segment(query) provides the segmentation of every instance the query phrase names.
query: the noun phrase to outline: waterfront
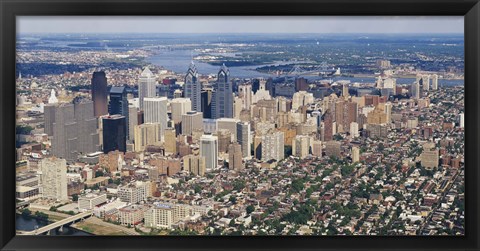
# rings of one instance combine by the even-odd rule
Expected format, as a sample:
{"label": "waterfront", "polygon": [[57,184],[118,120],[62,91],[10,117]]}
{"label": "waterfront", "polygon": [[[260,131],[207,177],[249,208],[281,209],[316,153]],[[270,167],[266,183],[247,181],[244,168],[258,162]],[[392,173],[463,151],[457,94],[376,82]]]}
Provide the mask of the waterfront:
{"label": "waterfront", "polygon": [[[40,220],[30,216],[26,216],[16,215],[16,229],[18,230],[27,231],[31,231],[37,228],[39,228],[45,226],[49,224],[49,222]],[[63,227],[63,231],[59,231],[59,229],[56,229],[49,234],[52,235],[56,235],[67,236],[65,235],[72,236],[70,235],[77,236],[88,236],[93,234],[91,234],[83,231],[67,226]]]}

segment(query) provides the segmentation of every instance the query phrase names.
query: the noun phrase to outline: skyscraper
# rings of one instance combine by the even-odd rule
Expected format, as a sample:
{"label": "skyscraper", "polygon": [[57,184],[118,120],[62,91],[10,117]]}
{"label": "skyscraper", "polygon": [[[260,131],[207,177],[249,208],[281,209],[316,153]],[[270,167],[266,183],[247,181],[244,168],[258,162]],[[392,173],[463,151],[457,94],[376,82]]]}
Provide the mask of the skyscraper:
{"label": "skyscraper", "polygon": [[151,145],[159,145],[161,141],[161,135],[160,124],[156,123],[146,123],[144,124],[135,126],[134,129],[134,138],[135,142],[134,147],[136,152],[144,151],[146,146]]}
{"label": "skyscraper", "polygon": [[143,101],[145,97],[155,97],[156,95],[156,80],[154,75],[147,66],[141,74],[139,80],[138,88],[139,102],[140,109],[143,110]]}
{"label": "skyscraper", "polygon": [[438,90],[438,76],[437,74],[433,74],[431,77],[432,83],[432,90]]}
{"label": "skyscraper", "polygon": [[190,99],[188,98],[175,98],[170,101],[171,112],[172,116],[171,117],[175,124],[181,123],[182,119],[182,115],[183,115],[191,111],[192,111],[192,103]]}
{"label": "skyscraper", "polygon": [[238,93],[239,97],[243,100],[243,109],[248,110],[250,110],[250,107],[252,103],[252,85],[249,83],[245,83],[247,84],[243,84],[239,85],[238,89]]}
{"label": "skyscraper", "polygon": [[41,172],[40,181],[41,187],[42,197],[59,201],[64,201],[68,200],[67,190],[67,176],[66,178],[67,171],[66,164],[66,160],[54,157],[49,158],[45,158],[40,161],[40,168]]}
{"label": "skyscraper", "polygon": [[201,100],[201,92],[202,88],[201,83],[198,81],[197,76],[198,78],[198,73],[194,63],[192,61],[189,67],[185,76],[185,96],[186,98],[190,98],[191,102],[191,110],[196,111],[202,111]]}
{"label": "skyscraper", "polygon": [[310,148],[312,144],[313,139],[309,136],[305,135],[297,135],[293,141],[292,144],[292,154],[297,157],[304,158],[310,154]]}
{"label": "skyscraper", "polygon": [[205,157],[201,156],[193,155],[187,155],[183,157],[184,170],[185,170],[194,174],[194,175],[203,176],[205,175]]}
{"label": "skyscraper", "polygon": [[61,104],[57,106],[51,107],[49,109],[53,110],[54,116],[52,127],[52,155],[60,158],[64,158],[69,161],[75,160],[79,154],[91,153],[99,150],[99,140],[97,130],[97,122],[93,112],[93,102],[85,100],[75,100],[73,104]]}
{"label": "skyscraper", "polygon": [[184,114],[182,116],[182,134],[185,135],[191,135],[194,131],[198,130],[202,130],[203,132],[203,116],[202,112],[191,111]]}
{"label": "skyscraper", "polygon": [[229,169],[237,171],[241,171],[244,167],[242,160],[242,152],[240,144],[239,144],[235,142],[231,144],[230,144],[228,152],[229,156]]}
{"label": "skyscraper", "polygon": [[53,136],[53,125],[55,121],[55,113],[57,105],[55,104],[48,104],[44,106],[44,133],[48,135],[49,136]]}
{"label": "skyscraper", "polygon": [[330,109],[327,109],[327,110],[324,115],[323,120],[324,118],[323,124],[323,128],[322,141],[331,141],[333,138],[333,115]]}
{"label": "skyscraper", "polygon": [[211,170],[217,168],[218,156],[218,141],[216,136],[210,135],[203,135],[200,139],[200,156],[205,157],[206,168],[207,170]]}
{"label": "skyscraper", "polygon": [[360,149],[357,147],[352,147],[352,162],[359,162],[360,158]]}
{"label": "skyscraper", "polygon": [[242,154],[243,154],[242,158],[247,158],[251,156],[251,136],[250,123],[248,122],[239,122],[236,124],[237,130],[237,140],[241,147]]}
{"label": "skyscraper", "polygon": [[229,78],[230,73],[228,68],[224,64],[220,69],[217,75],[217,80],[215,90],[213,94],[212,105],[212,118],[216,119],[221,118],[233,118],[233,97],[232,84]]}
{"label": "skyscraper", "polygon": [[271,131],[265,135],[262,136],[261,145],[262,143],[261,150],[261,159],[264,161],[268,161],[272,159],[279,161],[283,159],[284,159],[284,133],[279,131]]}
{"label": "skyscraper", "polygon": [[157,97],[153,98],[144,98],[144,122],[147,123],[159,123],[161,127],[161,133],[163,139],[163,130],[168,127],[167,126],[168,119],[167,110],[167,102],[168,102],[166,97]]}
{"label": "skyscraper", "polygon": [[117,115],[112,115],[110,116],[106,116],[102,118],[103,130],[103,152],[108,153],[112,151],[118,150],[122,152],[126,152],[126,137],[127,133],[126,122],[125,116]]}
{"label": "skyscraper", "polygon": [[127,134],[128,134],[129,128],[129,113],[128,106],[129,106],[127,98],[126,88],[123,86],[112,86],[110,90],[110,99],[108,107],[108,111],[109,115],[121,115],[125,117],[126,129]]}
{"label": "skyscraper", "polygon": [[131,106],[128,107],[129,111],[129,119],[128,124],[129,122],[128,128],[128,132],[127,139],[131,141],[134,140],[134,127],[138,125],[139,125],[138,120],[138,111],[137,107],[129,105]]}
{"label": "skyscraper", "polygon": [[108,114],[107,95],[108,95],[107,84],[107,80],[106,75],[104,71],[100,71],[98,72],[94,72],[91,81],[91,90],[92,98],[94,105],[94,116],[97,117]]}

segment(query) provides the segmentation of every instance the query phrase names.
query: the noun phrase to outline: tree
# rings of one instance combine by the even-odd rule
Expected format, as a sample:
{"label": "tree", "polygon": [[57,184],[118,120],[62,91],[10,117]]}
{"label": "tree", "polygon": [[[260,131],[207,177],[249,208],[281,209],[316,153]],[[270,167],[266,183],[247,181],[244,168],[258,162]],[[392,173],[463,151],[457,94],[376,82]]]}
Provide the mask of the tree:
{"label": "tree", "polygon": [[236,204],[236,197],[234,196],[230,196],[229,201],[233,203],[234,204]]}
{"label": "tree", "polygon": [[25,125],[17,125],[16,128],[16,134],[18,134],[27,135],[31,133],[31,132],[34,128],[28,125],[24,126]]}
{"label": "tree", "polygon": [[27,217],[31,215],[31,211],[27,208],[23,210],[21,214],[23,218],[24,217]]}
{"label": "tree", "polygon": [[100,170],[97,170],[95,173],[95,177],[99,177],[104,176],[104,172]]}
{"label": "tree", "polygon": [[255,209],[256,208],[252,205],[250,205],[246,207],[246,211],[248,215],[249,214],[252,213]]}
{"label": "tree", "polygon": [[73,194],[72,197],[72,201],[78,201],[79,195],[77,194]]}

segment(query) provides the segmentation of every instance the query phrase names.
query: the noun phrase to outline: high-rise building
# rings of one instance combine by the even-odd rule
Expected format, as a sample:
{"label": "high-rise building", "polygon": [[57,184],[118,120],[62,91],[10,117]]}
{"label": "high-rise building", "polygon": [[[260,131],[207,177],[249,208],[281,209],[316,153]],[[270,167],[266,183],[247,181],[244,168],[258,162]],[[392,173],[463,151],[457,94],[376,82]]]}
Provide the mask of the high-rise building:
{"label": "high-rise building", "polygon": [[75,160],[79,154],[84,154],[98,151],[99,147],[99,137],[97,131],[97,121],[94,115],[93,106],[93,102],[88,100],[75,100],[73,104],[61,104],[52,108],[55,115],[53,124],[52,155],[57,157],[64,158],[69,161]]}
{"label": "high-rise building", "polygon": [[127,133],[125,117],[120,115],[113,115],[109,116],[102,117],[103,135],[103,152],[108,153],[112,151],[118,150],[122,152],[126,152],[126,137]]}
{"label": "high-rise building", "polygon": [[415,81],[411,86],[411,97],[415,99],[420,99],[421,95],[422,95],[420,87],[420,83],[419,80]]}
{"label": "high-rise building", "polygon": [[384,111],[386,115],[386,123],[389,124],[392,122],[391,116],[392,112],[392,103],[388,102],[386,103],[385,104]]}
{"label": "high-rise building", "polygon": [[55,113],[57,105],[55,104],[48,104],[44,106],[44,133],[48,135],[49,136],[53,136],[53,125],[55,122]]}
{"label": "high-rise building", "polygon": [[187,112],[187,113],[182,115],[181,124],[182,122],[182,134],[185,135],[191,135],[194,131],[198,131],[199,130],[203,131],[203,114],[202,112],[192,111]]}
{"label": "high-rise building", "polygon": [[190,99],[188,98],[175,98],[170,101],[171,112],[172,116],[171,117],[175,124],[182,122],[182,115],[183,115],[191,111],[192,111],[192,104]]}
{"label": "high-rise building", "polygon": [[437,74],[433,74],[431,77],[432,83],[432,90],[438,90],[438,76]]}
{"label": "high-rise building", "polygon": [[184,170],[199,176],[204,176],[205,174],[206,165],[205,161],[205,157],[196,155],[191,155],[191,154],[183,157]]}
{"label": "high-rise building", "polygon": [[232,137],[232,141],[236,141],[237,139],[237,123],[241,121],[240,120],[232,118],[220,118],[216,120],[217,126],[217,130],[225,129],[231,132],[233,139]]}
{"label": "high-rise building", "polygon": [[242,150],[240,144],[239,144],[235,142],[231,144],[230,144],[228,152],[229,156],[229,169],[236,170],[234,171],[239,171],[243,170],[244,166],[242,160]]}
{"label": "high-rise building", "polygon": [[215,91],[212,98],[212,118],[216,119],[221,118],[233,118],[233,96],[232,83],[229,78],[230,73],[228,68],[224,64],[220,69],[217,75],[217,80],[215,84]]}
{"label": "high-rise building", "polygon": [[45,158],[40,161],[40,166],[41,174],[40,179],[42,197],[52,199],[59,201],[64,201],[68,200],[67,178],[66,176],[67,172],[66,161],[67,160],[54,157],[49,158]]}
{"label": "high-rise building", "polygon": [[232,140],[232,134],[229,130],[225,129],[220,129],[215,132],[214,135],[217,136],[218,142],[218,150],[220,153],[224,153],[228,152],[228,146],[231,144]]}
{"label": "high-rise building", "polygon": [[322,141],[317,140],[313,140],[312,145],[312,153],[313,155],[318,157],[322,157],[323,146]]}
{"label": "high-rise building", "polygon": [[107,80],[106,75],[104,71],[100,71],[98,72],[94,72],[91,81],[91,92],[92,98],[94,105],[94,116],[97,117],[108,114],[107,95],[108,97]]}
{"label": "high-rise building", "polygon": [[312,142],[313,139],[309,136],[305,135],[297,135],[293,141],[292,144],[292,155],[302,158],[303,158],[307,157],[310,153],[310,149]]}
{"label": "high-rise building", "polygon": [[427,143],[423,145],[423,151],[420,156],[421,160],[421,165],[428,169],[430,169],[438,167],[439,163],[439,150],[436,148],[434,143]]}
{"label": "high-rise building", "polygon": [[134,129],[134,149],[136,152],[140,152],[145,150],[146,146],[151,145],[160,145],[161,141],[161,135],[160,124],[156,123],[146,123],[144,124],[135,126]]}
{"label": "high-rise building", "polygon": [[150,193],[150,187],[149,183],[140,181],[136,181],[136,182],[128,184],[129,185],[122,186],[118,188],[118,197],[121,201],[134,204],[143,201],[145,201]]}
{"label": "high-rise building", "polygon": [[344,97],[348,97],[349,95],[349,89],[347,84],[343,84],[342,89],[342,96]]}
{"label": "high-rise building", "polygon": [[357,147],[352,147],[352,162],[359,162],[360,158],[360,149]]}
{"label": "high-rise building", "polygon": [[351,137],[354,138],[359,136],[359,124],[355,122],[351,122],[350,124],[350,128],[349,132]]}
{"label": "high-rise building", "polygon": [[422,87],[423,85],[423,90],[429,91],[430,89],[430,76],[426,74],[424,75],[422,75],[421,79]]}
{"label": "high-rise building", "polygon": [[247,158],[251,157],[251,136],[250,123],[248,122],[239,122],[236,124],[237,130],[237,142],[240,144],[242,153],[243,154],[243,158]]}
{"label": "high-rise building", "polygon": [[304,106],[310,104],[314,102],[314,99],[313,94],[305,91],[300,91],[293,94],[292,103],[292,108],[293,110],[297,110],[299,107]]}
{"label": "high-rise building", "polygon": [[156,80],[154,75],[147,66],[139,77],[138,89],[139,103],[140,109],[143,110],[143,105],[144,105],[143,101],[145,97],[156,97]]}
{"label": "high-rise building", "polygon": [[342,100],[335,103],[335,121],[337,124],[337,132],[342,133],[348,131],[351,122],[355,122],[357,118],[357,103],[353,102],[347,102]]}
{"label": "high-rise building", "polygon": [[138,120],[138,111],[137,107],[130,105],[128,109],[129,109],[129,119],[128,123],[129,123],[128,127],[129,129],[127,137],[128,140],[133,141],[134,139],[134,127],[138,125],[139,125]]}
{"label": "high-rise building", "polygon": [[163,130],[168,127],[167,126],[168,119],[167,110],[167,102],[168,102],[166,97],[157,97],[153,98],[144,98],[144,122],[147,123],[159,123],[161,127],[161,132],[162,138],[163,140]]}
{"label": "high-rise building", "polygon": [[194,63],[192,61],[189,67],[185,76],[185,82],[184,86],[185,92],[185,97],[190,99],[191,101],[191,110],[200,112],[202,111],[201,100],[201,94],[202,86],[200,82],[197,78],[198,77],[198,73]]}
{"label": "high-rise building", "polygon": [[120,115],[125,117],[125,122],[126,132],[128,135],[129,127],[129,112],[128,108],[129,104],[128,104],[126,88],[123,86],[112,86],[110,90],[110,99],[109,103],[108,110],[109,115]]}
{"label": "high-rise building", "polygon": [[465,121],[464,117],[465,117],[464,113],[460,113],[459,116],[459,124],[460,128],[464,128],[464,121]]}
{"label": "high-rise building", "polygon": [[200,156],[201,156],[205,157],[206,169],[207,170],[217,169],[218,155],[218,140],[216,136],[210,135],[203,135],[200,139]]}
{"label": "high-rise building", "polygon": [[170,153],[175,155],[177,153],[176,140],[176,130],[173,128],[169,127],[164,130],[164,139],[165,145],[164,143],[166,153]]}
{"label": "high-rise building", "polygon": [[204,118],[212,118],[212,109],[211,105],[212,101],[213,89],[209,87],[208,88],[204,88],[201,93],[201,111],[203,112]]}
{"label": "high-rise building", "polygon": [[250,83],[246,83],[238,86],[238,94],[241,99],[242,99],[243,103],[243,109],[248,110],[250,110],[250,107],[252,103],[252,86]]}
{"label": "high-rise building", "polygon": [[279,131],[272,131],[262,136],[261,157],[263,161],[268,161],[272,159],[279,161],[283,159],[284,159],[284,133]]}
{"label": "high-rise building", "polygon": [[334,116],[330,109],[327,109],[327,110],[323,116],[324,121],[323,122],[323,126],[322,141],[329,141],[333,140],[333,116]]}
{"label": "high-rise building", "polygon": [[238,119],[240,119],[241,113],[243,109],[243,102],[241,98],[237,96],[236,95],[233,99],[233,118]]}

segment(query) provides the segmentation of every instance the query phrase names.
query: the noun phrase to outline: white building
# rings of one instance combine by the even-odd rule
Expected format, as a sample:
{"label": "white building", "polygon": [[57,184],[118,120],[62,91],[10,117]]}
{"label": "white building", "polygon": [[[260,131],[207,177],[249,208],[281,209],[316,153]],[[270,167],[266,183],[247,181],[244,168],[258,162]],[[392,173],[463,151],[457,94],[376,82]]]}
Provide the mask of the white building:
{"label": "white building", "polygon": [[46,158],[41,160],[39,169],[41,172],[40,180],[42,197],[52,199],[59,201],[64,201],[68,200],[67,189],[67,179],[66,175],[67,173],[66,160],[54,157],[50,158]]}
{"label": "white building", "polygon": [[307,157],[310,153],[310,149],[313,140],[312,137],[305,135],[297,135],[293,141],[292,144],[292,153],[293,155],[298,157],[303,158]]}
{"label": "white building", "polygon": [[118,188],[118,197],[121,201],[129,203],[137,203],[141,201],[145,201],[149,195],[150,191],[150,187],[148,183],[139,181],[135,182]]}
{"label": "white building", "polygon": [[251,157],[251,142],[252,144],[251,138],[251,134],[250,123],[248,122],[238,122],[237,125],[237,142],[240,144],[243,156],[243,158],[247,158]]}
{"label": "white building", "polygon": [[198,131],[199,130],[203,131],[203,113],[201,112],[194,111],[190,111],[185,114],[183,114],[181,118],[182,126],[182,134],[185,135],[191,135],[194,131]]}
{"label": "white building", "polygon": [[182,120],[182,116],[187,113],[191,111],[192,111],[192,103],[190,99],[188,98],[176,98],[171,100],[170,104],[171,112],[172,116],[171,117],[175,124],[180,123]]}
{"label": "white building", "polygon": [[217,168],[218,156],[218,139],[216,136],[210,135],[203,135],[200,139],[200,155],[204,157],[205,157],[206,168],[207,170],[211,170]]}
{"label": "white building", "polygon": [[146,67],[139,77],[138,91],[140,108],[141,109],[143,110],[144,106],[144,98],[149,97],[156,97],[156,80],[154,74],[150,71],[148,67]]}
{"label": "white building", "polygon": [[163,132],[167,127],[168,118],[167,111],[167,102],[168,102],[166,97],[157,97],[153,98],[144,98],[143,105],[144,103],[144,122],[147,123],[159,123],[161,127],[161,133],[163,139]]}
{"label": "white building", "polygon": [[351,122],[350,125],[350,129],[349,131],[350,135],[352,138],[359,137],[359,126],[357,122]]}
{"label": "white building", "polygon": [[261,148],[262,156],[262,161],[268,161],[272,159],[279,161],[283,159],[284,159],[284,133],[279,131],[274,131],[266,134],[262,136],[262,144]]}
{"label": "white building", "polygon": [[91,210],[98,205],[105,203],[107,200],[107,195],[105,194],[97,194],[91,193],[85,195],[78,198],[78,206],[79,210]]}
{"label": "white building", "polygon": [[299,107],[304,106],[310,104],[314,102],[314,99],[313,94],[305,91],[301,91],[294,93],[292,100],[292,110],[297,110]]}

